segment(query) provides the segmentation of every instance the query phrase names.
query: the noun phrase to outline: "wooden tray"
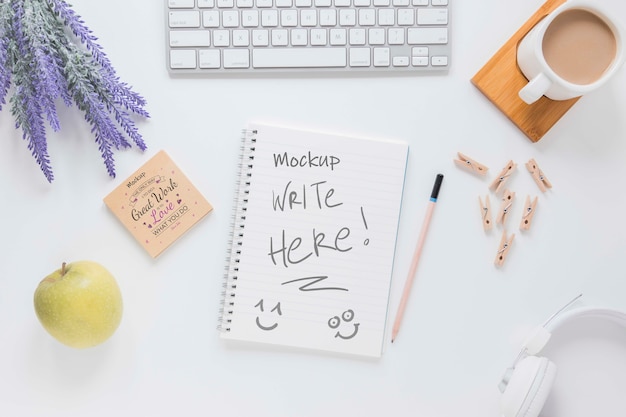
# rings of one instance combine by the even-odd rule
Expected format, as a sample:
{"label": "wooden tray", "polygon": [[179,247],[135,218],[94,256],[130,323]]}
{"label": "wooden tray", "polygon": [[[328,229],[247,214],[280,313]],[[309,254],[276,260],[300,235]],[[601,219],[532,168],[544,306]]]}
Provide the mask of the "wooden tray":
{"label": "wooden tray", "polygon": [[545,16],[566,0],[548,0],[540,8],[496,53],[476,74],[471,80],[474,85],[515,124],[522,130],[531,141],[538,142],[560,118],[578,101],[579,97],[563,101],[554,101],[544,96],[530,106],[519,98],[518,92],[528,81],[518,68],[516,56],[518,42]]}

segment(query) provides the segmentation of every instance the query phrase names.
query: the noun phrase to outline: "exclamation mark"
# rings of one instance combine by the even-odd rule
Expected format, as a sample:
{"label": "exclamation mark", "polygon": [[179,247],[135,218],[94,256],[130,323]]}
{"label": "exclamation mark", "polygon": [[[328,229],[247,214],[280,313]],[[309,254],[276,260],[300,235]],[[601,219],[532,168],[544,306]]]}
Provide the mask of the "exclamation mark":
{"label": "exclamation mark", "polygon": [[[362,217],[363,222],[366,230],[368,230],[368,227],[367,222],[365,218],[363,207],[360,208],[360,209]],[[367,246],[369,243],[369,238],[366,238],[364,241],[364,245]]]}

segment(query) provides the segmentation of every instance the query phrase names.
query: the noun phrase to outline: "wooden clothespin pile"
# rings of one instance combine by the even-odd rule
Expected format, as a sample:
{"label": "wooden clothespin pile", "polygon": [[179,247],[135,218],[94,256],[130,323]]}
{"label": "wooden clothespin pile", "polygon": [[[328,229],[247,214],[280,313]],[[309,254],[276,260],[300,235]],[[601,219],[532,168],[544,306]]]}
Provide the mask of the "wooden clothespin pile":
{"label": "wooden clothespin pile", "polygon": [[[498,210],[495,214],[496,224],[501,226],[503,230],[494,263],[498,266],[503,265],[511,248],[515,235],[514,233],[508,234],[506,228],[507,219],[511,216],[515,195],[507,186],[509,180],[516,170],[517,164],[511,159],[490,184],[488,189],[502,199]],[[538,196],[532,197],[527,195],[518,229],[525,231],[530,230],[538,201]],[[464,154],[457,152],[458,157],[454,161],[456,165],[465,170],[485,177],[489,168]],[[534,159],[530,159],[525,165],[540,190],[545,193],[552,185]],[[493,229],[493,214],[491,209],[490,194],[478,197],[483,228],[486,233]]]}

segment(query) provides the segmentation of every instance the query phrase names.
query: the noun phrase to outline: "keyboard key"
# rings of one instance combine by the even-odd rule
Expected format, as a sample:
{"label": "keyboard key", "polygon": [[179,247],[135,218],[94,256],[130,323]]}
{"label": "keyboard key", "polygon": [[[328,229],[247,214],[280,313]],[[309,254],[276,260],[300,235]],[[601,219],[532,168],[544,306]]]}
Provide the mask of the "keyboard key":
{"label": "keyboard key", "polygon": [[428,47],[413,47],[412,50],[412,56],[427,56],[429,55],[429,51]]}
{"label": "keyboard key", "polygon": [[215,7],[215,0],[198,0],[198,8],[211,8]]}
{"label": "keyboard key", "polygon": [[325,29],[312,29],[311,32],[311,40],[310,38],[311,45],[316,46],[323,46],[327,44],[327,30]]}
{"label": "keyboard key", "polygon": [[233,42],[233,46],[240,47],[250,46],[249,45],[249,32],[248,30],[238,29],[239,30],[235,30],[232,32]]}
{"label": "keyboard key", "polygon": [[194,0],[168,0],[168,7],[173,9],[180,8],[193,8],[194,6]]}
{"label": "keyboard key", "polygon": [[365,45],[366,41],[366,33],[365,29],[361,28],[357,28],[359,29],[350,29],[349,32],[349,41],[350,45]]}
{"label": "keyboard key", "polygon": [[254,68],[314,68],[325,67],[334,68],[346,66],[346,48],[287,48],[261,49],[252,50],[252,63]]}
{"label": "keyboard key", "polygon": [[327,27],[336,26],[337,22],[337,17],[336,10],[334,9],[323,9],[321,10],[320,11],[319,18],[319,22],[320,26]]}
{"label": "keyboard key", "polygon": [[221,67],[220,51],[216,49],[206,50],[208,49],[204,49],[199,51],[198,57],[199,59],[199,67],[209,69],[217,69]]}
{"label": "keyboard key", "polygon": [[350,58],[350,67],[368,67],[371,63],[371,59],[370,55],[371,53],[370,48],[350,48],[349,52]]}
{"label": "keyboard key", "polygon": [[214,46],[222,47],[226,47],[230,45],[230,31],[226,30],[216,30],[214,31],[213,32],[213,42]]}
{"label": "keyboard key", "polygon": [[447,66],[448,64],[448,57],[446,56],[433,56],[431,59],[431,65],[434,66]]}
{"label": "keyboard key", "polygon": [[339,14],[339,24],[342,26],[355,26],[356,24],[356,11],[353,9],[340,9]]}
{"label": "keyboard key", "polygon": [[413,9],[405,8],[401,8],[403,9],[398,9],[398,15],[397,17],[398,21],[398,25],[405,26],[410,26],[414,25],[415,19],[415,13]]}
{"label": "keyboard key", "polygon": [[408,44],[412,45],[419,44],[446,44],[448,41],[448,32],[447,28],[409,28],[407,31],[407,40]]}
{"label": "keyboard key", "polygon": [[298,28],[300,29],[293,29],[291,32],[291,44],[294,46],[306,46],[308,43],[308,31],[305,29]]}
{"label": "keyboard key", "polygon": [[264,27],[277,27],[278,25],[278,11],[276,10],[263,10],[261,13],[261,25]]}
{"label": "keyboard key", "polygon": [[372,45],[381,45],[385,44],[385,30],[382,28],[370,28],[368,31],[368,36],[369,44]]}
{"label": "keyboard key", "polygon": [[420,56],[413,56],[411,59],[413,67],[414,66],[427,66],[429,61],[428,57]]}
{"label": "keyboard key", "polygon": [[391,8],[385,8],[383,9],[379,9],[378,12],[378,24],[382,26],[391,26],[395,24],[395,10]]}
{"label": "keyboard key", "polygon": [[175,69],[196,69],[196,54],[195,50],[170,50],[170,68]]}
{"label": "keyboard key", "polygon": [[286,46],[288,43],[288,31],[284,29],[275,29],[271,31],[272,46]]}
{"label": "keyboard key", "polygon": [[206,28],[218,28],[220,25],[220,18],[219,11],[215,10],[210,10],[212,11],[204,11],[202,15],[203,22],[203,26]]}
{"label": "keyboard key", "polygon": [[418,25],[446,25],[448,22],[448,9],[417,9],[417,21]]}
{"label": "keyboard key", "polygon": [[392,60],[393,66],[398,67],[408,67],[409,65],[409,57],[407,56],[396,56],[392,58]]}
{"label": "keyboard key", "polygon": [[246,10],[242,11],[242,26],[245,27],[257,27],[259,23],[259,17],[258,10]]}
{"label": "keyboard key", "polygon": [[376,67],[388,67],[390,64],[390,48],[373,48],[373,65]]}
{"label": "keyboard key", "polygon": [[200,27],[200,13],[197,11],[173,11],[169,13],[169,28],[183,28]]}
{"label": "keyboard key", "polygon": [[269,44],[269,31],[264,29],[260,29],[258,30],[253,30],[252,36],[252,44],[255,46],[268,46]]}
{"label": "keyboard key", "polygon": [[347,43],[347,30],[345,29],[339,28],[335,28],[330,30],[330,44],[333,45],[337,46],[346,45]]}
{"label": "keyboard key", "polygon": [[317,12],[316,10],[308,9],[303,9],[300,13],[300,22],[301,26],[306,27],[313,27],[317,25]]}
{"label": "keyboard key", "polygon": [[239,12],[235,10],[227,10],[222,13],[222,24],[224,28],[237,28],[239,25]]}
{"label": "keyboard key", "polygon": [[362,26],[374,26],[376,23],[376,13],[375,9],[367,8],[369,9],[359,9],[358,12],[358,24]]}
{"label": "keyboard key", "polygon": [[389,28],[388,31],[388,41],[390,45],[403,45],[405,42],[405,30],[402,28]]}
{"label": "keyboard key", "polygon": [[175,47],[208,47],[210,44],[210,35],[208,31],[202,31],[200,30],[196,31],[182,30],[177,31],[170,31],[170,46]]}
{"label": "keyboard key", "polygon": [[224,49],[223,54],[224,68],[248,68],[250,65],[249,53],[248,49]]}
{"label": "keyboard key", "polygon": [[296,27],[298,23],[298,11],[294,9],[289,9],[287,10],[281,10],[280,13],[280,24],[284,27]]}

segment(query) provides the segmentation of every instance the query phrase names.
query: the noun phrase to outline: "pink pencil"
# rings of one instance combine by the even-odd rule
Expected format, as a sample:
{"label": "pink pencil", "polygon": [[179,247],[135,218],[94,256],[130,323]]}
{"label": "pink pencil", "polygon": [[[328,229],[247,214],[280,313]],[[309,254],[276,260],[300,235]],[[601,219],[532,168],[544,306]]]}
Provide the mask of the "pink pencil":
{"label": "pink pencil", "polygon": [[404,314],[408,298],[414,279],[424,243],[432,216],[433,211],[436,204],[439,192],[443,179],[443,174],[438,174],[435,181],[420,234],[413,257],[406,282],[405,284],[393,327],[392,334],[392,344],[394,341],[398,333]]}

